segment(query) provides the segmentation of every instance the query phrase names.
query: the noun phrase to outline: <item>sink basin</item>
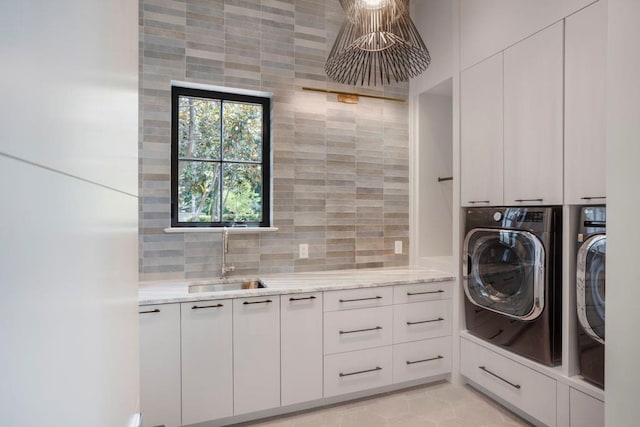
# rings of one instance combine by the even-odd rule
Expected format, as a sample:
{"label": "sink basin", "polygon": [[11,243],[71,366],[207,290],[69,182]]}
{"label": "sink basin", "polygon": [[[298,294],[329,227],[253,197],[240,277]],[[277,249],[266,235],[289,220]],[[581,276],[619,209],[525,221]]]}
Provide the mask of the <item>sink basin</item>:
{"label": "sink basin", "polygon": [[189,293],[210,292],[236,291],[238,290],[266,288],[266,285],[258,279],[254,280],[248,280],[219,283],[203,283],[191,285],[189,287]]}

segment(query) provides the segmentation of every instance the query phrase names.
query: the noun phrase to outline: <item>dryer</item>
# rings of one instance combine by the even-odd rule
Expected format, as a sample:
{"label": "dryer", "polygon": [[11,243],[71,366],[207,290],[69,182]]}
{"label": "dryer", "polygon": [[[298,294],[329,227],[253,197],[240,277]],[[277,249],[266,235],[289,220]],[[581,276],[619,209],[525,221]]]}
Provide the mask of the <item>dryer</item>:
{"label": "dryer", "polygon": [[493,208],[469,208],[466,214],[466,234],[463,247],[463,284],[466,297],[465,302],[466,325],[469,332],[491,343],[541,363],[552,366],[561,363],[561,305],[562,211],[560,207],[497,207]]}
{"label": "dryer", "polygon": [[604,389],[605,330],[605,282],[606,260],[606,208],[602,206],[586,206],[581,208],[580,223],[578,238],[578,251],[576,263],[576,306],[578,322],[578,338],[580,369],[584,379]]}

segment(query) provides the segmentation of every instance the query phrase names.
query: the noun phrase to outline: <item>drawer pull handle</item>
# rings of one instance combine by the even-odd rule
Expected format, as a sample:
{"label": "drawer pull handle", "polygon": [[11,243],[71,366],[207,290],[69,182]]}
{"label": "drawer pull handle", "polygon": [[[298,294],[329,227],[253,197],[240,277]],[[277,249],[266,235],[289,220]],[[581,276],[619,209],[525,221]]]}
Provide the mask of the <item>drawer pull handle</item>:
{"label": "drawer pull handle", "polygon": [[192,306],[192,310],[202,309],[213,308],[220,308],[225,306],[222,304],[215,304],[217,305],[203,306],[198,306],[196,305]]}
{"label": "drawer pull handle", "polygon": [[498,379],[517,389],[519,389],[522,387],[518,384],[515,384],[505,379],[490,371],[484,366],[479,366],[480,369]]}
{"label": "drawer pull handle", "polygon": [[356,299],[340,299],[339,301],[340,303],[351,302],[361,301],[372,300],[376,300],[384,298],[380,296],[375,296],[377,297],[360,298]]}
{"label": "drawer pull handle", "polygon": [[341,330],[340,329],[339,334],[347,334],[363,332],[378,330],[382,330],[383,328],[380,326],[375,326],[377,327],[363,329],[347,331],[343,331]]}
{"label": "drawer pull handle", "polygon": [[470,201],[467,203],[474,204],[481,204],[479,203],[486,204],[490,204],[490,200],[472,200],[474,201]]}
{"label": "drawer pull handle", "polygon": [[581,197],[581,200],[588,200],[586,201],[593,200],[606,199],[606,196],[589,196],[585,197]]}
{"label": "drawer pull handle", "polygon": [[444,321],[444,319],[440,317],[436,319],[412,322],[407,321],[406,323],[408,326],[420,324],[437,322]]}
{"label": "drawer pull handle", "polygon": [[294,301],[311,300],[312,300],[317,298],[314,296],[310,296],[308,297],[301,297],[297,298],[293,297],[289,298],[289,301]]}
{"label": "drawer pull handle", "polygon": [[247,301],[243,302],[244,305],[257,304],[263,304],[270,303],[273,301],[268,299],[269,300],[257,301],[253,301],[249,302]]}
{"label": "drawer pull handle", "polygon": [[143,311],[139,312],[139,314],[147,314],[156,313],[160,313],[160,309],[153,309],[155,310]]}
{"label": "drawer pull handle", "polygon": [[406,361],[406,364],[409,365],[426,362],[442,359],[444,358],[443,356],[439,355],[436,357],[430,358],[414,361]]}
{"label": "drawer pull handle", "polygon": [[423,295],[430,294],[444,293],[446,291],[442,290],[438,290],[436,291],[418,292],[407,292],[407,296]]}
{"label": "drawer pull handle", "polygon": [[376,368],[359,371],[348,373],[339,373],[339,377],[344,377],[348,376],[361,374],[378,371],[382,370],[382,368],[380,367],[376,367]]}
{"label": "drawer pull handle", "polygon": [[532,199],[516,199],[513,201],[518,202],[543,202],[544,199],[542,198],[534,198]]}

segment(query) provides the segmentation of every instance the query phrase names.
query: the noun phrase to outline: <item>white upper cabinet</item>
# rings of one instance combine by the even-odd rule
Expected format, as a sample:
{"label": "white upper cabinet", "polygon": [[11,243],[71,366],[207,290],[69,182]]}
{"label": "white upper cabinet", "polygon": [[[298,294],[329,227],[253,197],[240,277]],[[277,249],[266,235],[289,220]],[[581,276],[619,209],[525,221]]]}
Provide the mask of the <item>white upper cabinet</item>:
{"label": "white upper cabinet", "polygon": [[572,204],[604,203],[606,194],[605,163],[606,165],[605,87],[607,31],[607,14],[606,5],[601,1],[567,18],[565,33],[565,191],[565,203]]}
{"label": "white upper cabinet", "polygon": [[499,53],[466,70],[461,73],[461,206],[503,205],[503,54]]}
{"label": "white upper cabinet", "polygon": [[559,22],[504,51],[504,201],[506,205],[563,204],[563,22]]}

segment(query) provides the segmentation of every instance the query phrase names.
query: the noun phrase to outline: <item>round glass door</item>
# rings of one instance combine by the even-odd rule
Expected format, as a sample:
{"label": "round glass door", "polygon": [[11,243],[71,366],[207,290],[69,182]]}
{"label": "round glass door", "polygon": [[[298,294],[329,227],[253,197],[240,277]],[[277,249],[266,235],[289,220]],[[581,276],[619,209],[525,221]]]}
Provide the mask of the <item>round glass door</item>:
{"label": "round glass door", "polygon": [[590,336],[600,342],[604,343],[605,333],[605,283],[606,261],[606,235],[597,235],[591,237],[583,244],[578,253],[577,284],[578,315],[581,325]]}
{"label": "round glass door", "polygon": [[534,235],[526,231],[485,229],[475,229],[468,234],[465,240],[464,250],[467,260],[464,277],[465,292],[470,301],[476,305],[504,315],[522,320],[532,320],[538,317],[544,307],[544,249],[539,239]]}

